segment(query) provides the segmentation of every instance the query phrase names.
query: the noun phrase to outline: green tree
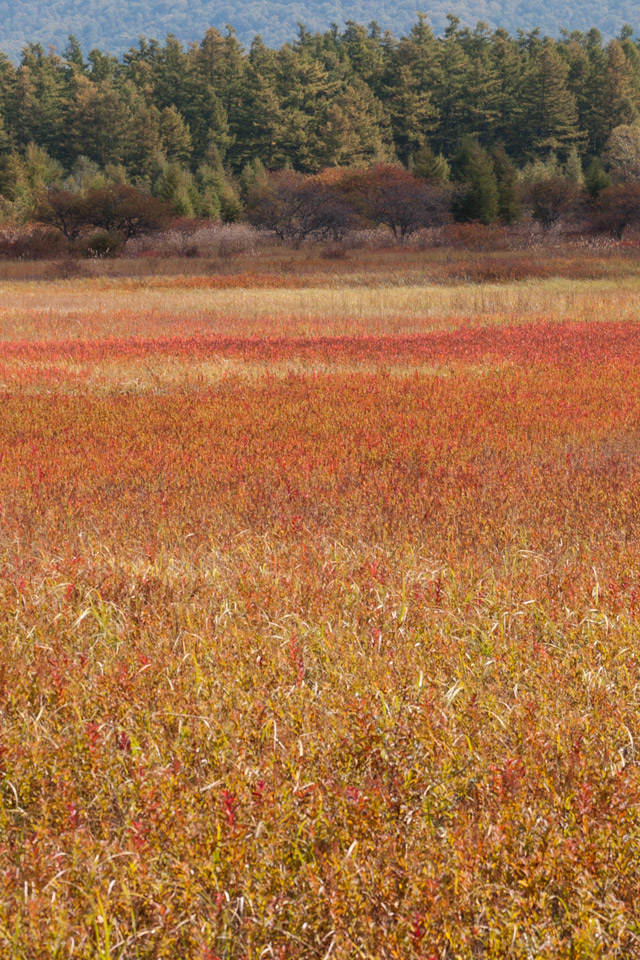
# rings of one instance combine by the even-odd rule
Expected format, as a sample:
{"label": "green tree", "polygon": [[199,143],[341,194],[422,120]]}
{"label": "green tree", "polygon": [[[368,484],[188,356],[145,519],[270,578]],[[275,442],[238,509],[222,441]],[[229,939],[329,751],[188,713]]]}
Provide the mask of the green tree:
{"label": "green tree", "polygon": [[585,186],[588,193],[593,199],[597,199],[601,191],[607,189],[611,184],[611,179],[606,172],[601,162],[598,158],[594,158],[587,169],[585,176]]}
{"label": "green tree", "polygon": [[566,177],[580,187],[584,185],[584,176],[582,162],[575,144],[573,144],[568,151],[567,159],[565,163],[564,172]]}
{"label": "green tree", "polygon": [[498,200],[497,215],[500,220],[509,225],[519,220],[522,214],[518,173],[517,169],[502,146],[498,146],[494,150],[492,155],[494,172],[496,179]]}
{"label": "green tree", "polygon": [[365,82],[355,77],[347,88],[327,105],[325,115],[319,129],[319,162],[324,165],[357,165],[391,156],[389,121],[383,106],[375,97]]}
{"label": "green tree", "polygon": [[440,46],[440,55],[441,81],[434,93],[434,104],[438,112],[438,125],[430,140],[437,150],[449,157],[454,152],[456,143],[469,131],[465,129],[466,104],[465,99],[468,95],[469,64],[468,58],[459,42],[458,29],[460,20],[450,15],[448,19],[449,23],[443,41]]}
{"label": "green tree", "polygon": [[568,71],[566,63],[561,58],[552,41],[546,41],[537,57],[532,60],[526,78],[525,119],[530,151],[544,153],[567,148],[581,138],[577,123],[577,110],[575,98],[568,88],[567,77]]}
{"label": "green tree", "polygon": [[70,107],[70,130],[73,135],[74,156],[85,155],[103,166],[109,163],[120,162],[127,153],[129,140],[134,131],[133,114],[125,92],[113,79],[109,78],[97,83],[87,77],[78,77],[76,96]]}
{"label": "green tree", "polygon": [[449,162],[440,154],[436,155],[427,143],[423,143],[413,156],[412,161],[412,170],[413,174],[426,182],[443,185],[449,181],[451,172]]}
{"label": "green tree", "polygon": [[387,98],[395,146],[400,159],[405,165],[426,137],[434,131],[439,112],[432,102],[430,91],[424,90],[408,66],[400,66],[390,80],[390,90]]}
{"label": "green tree", "polygon": [[155,196],[171,205],[178,215],[189,218],[194,216],[198,207],[198,194],[193,176],[177,163],[165,163],[163,168],[154,186],[154,192]]}
{"label": "green tree", "polygon": [[189,128],[179,111],[174,106],[164,107],[160,120],[160,133],[162,148],[169,162],[185,163],[190,159],[193,147]]}
{"label": "green tree", "polygon": [[454,159],[453,168],[454,179],[460,183],[460,191],[453,204],[454,217],[459,221],[477,221],[487,224],[497,220],[499,209],[499,200],[497,180],[492,160],[475,138],[467,137],[462,143]]}

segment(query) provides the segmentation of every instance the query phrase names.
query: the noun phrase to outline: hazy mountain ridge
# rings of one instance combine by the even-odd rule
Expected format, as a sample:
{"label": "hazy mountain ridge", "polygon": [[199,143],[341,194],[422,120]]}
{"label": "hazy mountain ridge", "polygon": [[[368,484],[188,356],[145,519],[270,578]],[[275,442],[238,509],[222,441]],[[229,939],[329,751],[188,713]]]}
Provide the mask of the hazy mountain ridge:
{"label": "hazy mountain ridge", "polygon": [[16,60],[26,42],[39,42],[63,50],[70,32],[77,36],[86,52],[94,46],[118,54],[135,44],[141,35],[162,40],[171,32],[184,42],[200,39],[207,27],[232,25],[243,42],[248,44],[257,32],[268,45],[279,45],[295,37],[299,21],[313,31],[327,29],[333,21],[341,25],[348,19],[367,24],[372,20],[397,35],[405,33],[416,19],[418,11],[423,10],[438,34],[444,29],[447,13],[454,12],[465,25],[474,26],[478,20],[484,20],[492,27],[503,27],[513,32],[538,28],[545,34],[558,36],[562,30],[587,30],[595,26],[607,37],[615,35],[626,22],[634,26],[640,22],[640,0],[610,0],[599,4],[592,1],[578,8],[574,3],[525,0],[466,0],[455,4],[449,0],[436,0],[428,5],[418,0],[318,0],[251,0],[243,4],[233,0],[221,3],[205,0],[89,0],[23,0],[18,4],[11,0],[0,0],[0,48]]}

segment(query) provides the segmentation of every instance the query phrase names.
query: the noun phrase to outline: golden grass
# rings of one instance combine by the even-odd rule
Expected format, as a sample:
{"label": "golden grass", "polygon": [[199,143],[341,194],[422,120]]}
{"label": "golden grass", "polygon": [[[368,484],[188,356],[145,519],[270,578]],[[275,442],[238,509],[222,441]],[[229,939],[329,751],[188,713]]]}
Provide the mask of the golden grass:
{"label": "golden grass", "polygon": [[0,301],[0,959],[13,960],[577,960],[635,958],[640,950],[640,546],[640,350],[638,282],[548,280],[494,285],[433,285],[218,291],[102,279],[3,285]]}
{"label": "golden grass", "polygon": [[203,332],[239,335],[291,336],[361,334],[411,334],[427,330],[454,328],[462,323],[523,322],[530,318],[597,320],[601,317],[640,318],[640,281],[634,278],[621,281],[573,281],[562,279],[501,284],[435,285],[260,290],[250,289],[211,290],[176,288],[154,289],[153,284],[133,285],[118,280],[44,281],[32,284],[4,284],[0,290],[0,339],[20,339],[64,339],[68,337],[155,336]]}

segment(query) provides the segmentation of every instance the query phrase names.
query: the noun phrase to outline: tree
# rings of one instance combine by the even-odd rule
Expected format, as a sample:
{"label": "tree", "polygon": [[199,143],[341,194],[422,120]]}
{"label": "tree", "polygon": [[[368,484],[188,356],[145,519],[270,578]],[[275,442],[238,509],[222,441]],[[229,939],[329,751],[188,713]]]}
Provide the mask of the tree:
{"label": "tree", "polygon": [[83,231],[91,221],[87,205],[84,196],[65,190],[52,190],[42,197],[40,201],[31,214],[31,219],[46,226],[52,227],[60,231],[66,239],[75,242]]}
{"label": "tree", "polygon": [[496,147],[492,153],[493,165],[497,183],[498,205],[497,213],[500,220],[509,225],[519,220],[522,214],[522,210],[517,169],[506,153],[503,147]]}
{"label": "tree", "polygon": [[76,94],[71,106],[70,126],[76,156],[84,155],[102,165],[120,161],[127,152],[129,138],[133,132],[133,115],[124,90],[110,78],[97,83],[85,76],[78,76],[77,81]]}
{"label": "tree", "polygon": [[319,129],[321,142],[320,153],[321,162],[325,165],[358,165],[391,154],[388,116],[381,103],[362,80],[355,78],[348,86],[327,105],[326,112]]}
{"label": "tree", "polygon": [[332,238],[339,239],[353,222],[353,216],[340,191],[331,184],[316,177],[308,177],[290,170],[283,170],[268,175],[257,182],[249,191],[246,204],[247,217],[252,224],[269,229],[281,239],[299,243],[309,238],[320,239]]}
{"label": "tree", "polygon": [[487,224],[497,220],[499,205],[498,188],[494,167],[491,159],[475,138],[468,137],[462,143],[456,155],[453,166],[454,179],[461,184],[460,191],[454,202],[453,209],[455,218],[459,221],[477,221]]}
{"label": "tree", "polygon": [[575,99],[568,87],[567,77],[568,68],[551,40],[544,43],[539,54],[532,59],[525,81],[525,112],[524,116],[525,128],[528,134],[529,150],[547,152],[567,147],[580,138],[577,109]]}
{"label": "tree", "polygon": [[398,156],[405,164],[423,141],[426,134],[433,132],[436,126],[438,112],[431,100],[431,92],[423,88],[408,66],[401,65],[390,79],[390,94],[387,98],[394,139]]}
{"label": "tree", "polygon": [[155,195],[172,206],[175,211],[182,217],[191,218],[195,215],[198,204],[198,197],[193,178],[190,172],[177,163],[164,162],[161,172],[154,186]]}
{"label": "tree", "polygon": [[460,21],[452,15],[448,15],[449,24],[446,30],[444,39],[440,46],[439,64],[441,72],[441,78],[434,91],[434,104],[438,112],[439,120],[436,130],[430,140],[445,156],[450,156],[461,136],[469,132],[464,125],[464,118],[466,113],[465,98],[468,94],[469,63],[468,58],[459,41],[458,28]]}
{"label": "tree", "polygon": [[545,180],[539,180],[529,185],[528,196],[533,218],[541,224],[544,230],[548,230],[553,226],[564,216],[571,212],[575,206],[578,193],[576,184],[564,177],[556,176]]}
{"label": "tree", "polygon": [[614,184],[601,190],[591,206],[590,219],[596,230],[608,233],[617,240],[621,240],[627,227],[640,224],[640,183],[634,182]]}
{"label": "tree", "polygon": [[192,151],[192,141],[189,128],[179,111],[174,106],[164,107],[160,120],[160,132],[163,150],[169,161],[183,163],[189,161]]}
{"label": "tree", "polygon": [[397,241],[404,241],[413,233],[423,228],[442,224],[446,218],[446,195],[442,189],[422,181],[402,167],[390,164],[379,164],[367,170],[356,171],[346,178],[344,184],[345,192],[359,212],[368,220],[376,224],[389,227]]}
{"label": "tree", "polygon": [[428,183],[443,185],[449,181],[451,172],[450,167],[446,159],[440,154],[436,155],[427,143],[423,143],[421,147],[417,150],[413,157],[412,171],[414,175]]}
{"label": "tree", "polygon": [[92,226],[113,235],[117,234],[123,243],[134,237],[155,232],[165,226],[172,214],[171,206],[130,186],[113,184],[107,187],[90,189],[84,194],[63,190],[50,190],[40,200],[31,217],[36,221],[59,230],[69,240],[74,242]]}
{"label": "tree", "polygon": [[569,150],[564,170],[565,176],[579,187],[584,186],[584,176],[582,164],[576,145],[572,144]]}
{"label": "tree", "polygon": [[611,186],[611,179],[606,172],[601,162],[596,158],[594,158],[587,169],[585,176],[585,186],[588,193],[592,199],[596,199],[601,191]]}
{"label": "tree", "polygon": [[172,217],[173,213],[171,206],[162,200],[126,185],[113,185],[107,188],[89,191],[86,195],[85,201],[88,222],[97,228],[113,234],[117,233],[121,238],[123,243],[132,238],[156,232],[162,229]]}
{"label": "tree", "polygon": [[620,181],[631,181],[640,179],[640,126],[632,125],[619,125],[613,129],[607,143],[604,155],[611,167],[613,176]]}

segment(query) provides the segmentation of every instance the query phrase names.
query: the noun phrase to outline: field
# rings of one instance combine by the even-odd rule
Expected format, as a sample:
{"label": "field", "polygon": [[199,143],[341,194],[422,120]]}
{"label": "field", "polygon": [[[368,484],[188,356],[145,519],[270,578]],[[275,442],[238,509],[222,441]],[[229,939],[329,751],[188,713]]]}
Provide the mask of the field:
{"label": "field", "polygon": [[256,264],[240,257],[205,270],[199,260],[109,267],[94,275],[68,278],[34,267],[31,281],[7,268],[0,296],[0,956],[18,960],[257,960],[263,958],[442,960],[636,957],[640,954],[640,278],[636,251],[619,248],[605,255],[570,250],[545,257],[408,251],[310,261],[297,254]]}

